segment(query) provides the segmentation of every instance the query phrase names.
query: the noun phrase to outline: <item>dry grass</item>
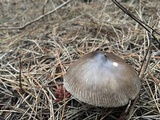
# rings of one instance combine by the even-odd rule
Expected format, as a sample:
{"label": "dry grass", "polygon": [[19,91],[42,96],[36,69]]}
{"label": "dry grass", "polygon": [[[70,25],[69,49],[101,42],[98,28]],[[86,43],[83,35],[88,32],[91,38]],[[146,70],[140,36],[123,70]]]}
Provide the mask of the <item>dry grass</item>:
{"label": "dry grass", "polygon": [[[80,1],[73,0],[68,4],[62,7],[55,12],[21,30],[17,29],[1,30],[7,26],[21,26],[54,9],[63,3],[63,0],[48,0],[48,2],[41,0],[16,0],[12,1],[6,0],[2,0],[0,3],[0,80],[0,116],[8,120],[89,120],[116,120],[123,108],[117,108],[113,109],[109,108],[94,108],[78,101],[72,97],[70,99],[59,102],[55,102],[56,97],[54,93],[57,87],[63,84],[63,77],[69,65],[75,60],[87,53],[99,49],[106,51],[111,51],[128,61],[135,69],[139,72],[145,54],[148,47],[148,38],[145,30],[134,21],[126,15],[109,0],[105,1],[101,0],[94,1],[89,4],[84,3]],[[149,64],[142,80],[142,87],[140,92],[140,96],[135,106],[129,119],[134,120],[156,120],[160,119],[160,57],[152,55]],[[160,4],[159,0],[142,0],[138,3],[133,3],[129,1],[122,4],[139,18],[158,31],[160,27],[160,9],[158,8]],[[159,51],[159,46],[157,42],[153,41],[151,49],[152,53]],[[20,66],[20,57],[21,59],[22,69]],[[22,89],[20,87],[20,81],[21,79]],[[159,40],[160,36],[156,35]],[[22,73],[20,77],[20,69]]]}

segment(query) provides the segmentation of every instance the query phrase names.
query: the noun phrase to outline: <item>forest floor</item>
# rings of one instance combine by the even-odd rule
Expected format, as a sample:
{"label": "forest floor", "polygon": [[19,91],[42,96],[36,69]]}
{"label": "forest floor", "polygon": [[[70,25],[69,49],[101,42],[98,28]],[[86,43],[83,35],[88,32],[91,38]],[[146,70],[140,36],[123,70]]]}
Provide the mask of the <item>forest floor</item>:
{"label": "forest floor", "polygon": [[[118,119],[121,113],[124,108],[101,108],[87,105],[79,101],[72,96],[68,99],[57,101],[57,96],[54,92],[63,85],[63,77],[65,74],[69,65],[82,56],[92,51],[99,49],[103,51],[107,51],[112,52],[127,61],[140,75],[142,87],[138,99],[132,108],[129,115],[127,115],[127,119],[134,120],[160,120],[160,56],[158,55],[160,51],[158,40],[160,40],[160,35],[154,34],[157,40],[153,39],[151,45],[148,56],[145,62],[147,61],[146,70],[142,70],[141,68],[151,40],[147,31],[121,10],[110,0],[94,0],[90,3],[87,3],[82,0],[53,0],[0,0],[0,119],[11,120],[114,120]],[[139,19],[143,21],[158,32],[160,32],[160,4],[159,0],[140,0],[136,2],[136,0],[132,0],[125,2],[120,3]]]}

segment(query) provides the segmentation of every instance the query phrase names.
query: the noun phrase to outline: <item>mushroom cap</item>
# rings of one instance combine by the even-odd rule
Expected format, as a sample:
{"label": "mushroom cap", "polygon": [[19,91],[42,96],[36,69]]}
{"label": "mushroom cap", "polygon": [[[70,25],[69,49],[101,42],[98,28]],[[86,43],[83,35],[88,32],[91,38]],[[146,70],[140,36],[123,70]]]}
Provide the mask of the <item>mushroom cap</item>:
{"label": "mushroom cap", "polygon": [[68,92],[69,92],[76,98],[83,102],[94,106],[105,107],[117,107],[125,105],[131,100],[135,99],[140,90],[141,85],[140,80],[134,69],[124,61],[124,60],[117,56],[112,53],[105,53],[105,54],[99,51],[95,51],[85,55],[78,60],[70,66],[67,72],[64,77],[64,86]]}

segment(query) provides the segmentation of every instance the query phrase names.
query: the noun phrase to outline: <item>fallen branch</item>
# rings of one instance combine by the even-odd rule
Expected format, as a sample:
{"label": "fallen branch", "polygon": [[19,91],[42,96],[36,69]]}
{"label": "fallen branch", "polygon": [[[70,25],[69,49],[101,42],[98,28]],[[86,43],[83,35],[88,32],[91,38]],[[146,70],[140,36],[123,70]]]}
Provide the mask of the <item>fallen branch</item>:
{"label": "fallen branch", "polygon": [[17,29],[22,30],[26,28],[28,26],[40,20],[49,15],[53,13],[62,7],[68,4],[71,0],[69,0],[65,2],[53,10],[48,12],[48,13],[45,14],[40,16],[32,21],[31,22],[27,22],[25,25],[17,27],[1,26],[0,27],[3,27],[1,28],[0,29],[1,30],[8,30]]}

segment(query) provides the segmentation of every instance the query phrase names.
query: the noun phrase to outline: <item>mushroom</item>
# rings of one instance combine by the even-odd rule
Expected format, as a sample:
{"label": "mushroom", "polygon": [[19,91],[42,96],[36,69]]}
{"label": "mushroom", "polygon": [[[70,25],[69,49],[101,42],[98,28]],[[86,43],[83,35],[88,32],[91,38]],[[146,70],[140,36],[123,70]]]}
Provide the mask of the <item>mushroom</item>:
{"label": "mushroom", "polygon": [[70,66],[67,72],[64,77],[64,86],[67,91],[71,93],[74,97],[83,102],[94,106],[105,107],[117,107],[126,105],[129,101],[135,99],[135,98],[138,94],[140,90],[141,85],[140,80],[134,69],[124,61],[124,60],[117,56],[112,53],[105,53],[98,51],[94,51],[82,57]]}

